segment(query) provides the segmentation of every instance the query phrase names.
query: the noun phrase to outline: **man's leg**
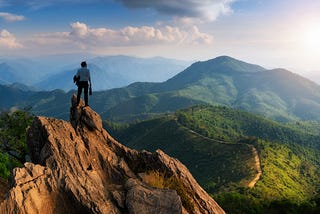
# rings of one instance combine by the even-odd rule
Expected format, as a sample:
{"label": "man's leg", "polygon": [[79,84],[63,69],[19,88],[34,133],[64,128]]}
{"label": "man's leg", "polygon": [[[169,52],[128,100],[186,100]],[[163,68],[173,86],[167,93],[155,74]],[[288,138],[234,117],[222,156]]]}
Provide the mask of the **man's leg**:
{"label": "man's leg", "polygon": [[77,105],[79,105],[82,91],[82,85],[80,82],[78,86],[77,99]]}
{"label": "man's leg", "polygon": [[87,82],[84,86],[84,92],[85,106],[88,106],[88,84]]}

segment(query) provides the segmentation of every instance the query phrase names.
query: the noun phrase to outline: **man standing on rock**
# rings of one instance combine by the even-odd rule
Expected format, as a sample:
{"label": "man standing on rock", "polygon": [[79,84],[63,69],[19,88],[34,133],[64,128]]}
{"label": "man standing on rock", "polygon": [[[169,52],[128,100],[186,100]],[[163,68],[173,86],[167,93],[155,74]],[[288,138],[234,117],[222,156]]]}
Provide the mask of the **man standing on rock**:
{"label": "man standing on rock", "polygon": [[78,70],[76,75],[75,75],[77,82],[78,89],[77,96],[77,105],[79,104],[81,96],[82,90],[83,88],[84,90],[84,94],[85,106],[88,106],[88,90],[90,86],[91,88],[91,83],[90,72],[88,68],[87,69],[87,64],[84,60],[82,63],[81,61],[81,68],[79,69]]}

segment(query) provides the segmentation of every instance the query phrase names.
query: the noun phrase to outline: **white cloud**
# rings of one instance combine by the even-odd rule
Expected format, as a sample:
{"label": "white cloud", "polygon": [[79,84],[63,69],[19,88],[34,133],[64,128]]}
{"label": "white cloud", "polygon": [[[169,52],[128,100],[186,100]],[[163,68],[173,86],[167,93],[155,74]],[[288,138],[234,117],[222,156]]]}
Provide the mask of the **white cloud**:
{"label": "white cloud", "polygon": [[4,29],[0,31],[0,47],[2,47],[12,49],[22,48],[24,46],[18,42],[17,41],[14,35],[9,32],[5,29]]}
{"label": "white cloud", "polygon": [[186,45],[211,44],[213,41],[213,36],[200,32],[198,28],[194,26],[190,28],[181,28],[169,26],[165,26],[157,28],[150,26],[133,27],[129,26],[117,30],[106,28],[92,28],[81,22],[75,22],[70,25],[71,29],[70,32],[62,32],[43,34],[36,35],[34,42],[40,45],[55,45],[59,44],[70,45],[72,44],[76,47],[84,49],[92,49],[90,50],[113,47],[131,47],[136,46],[165,45]]}
{"label": "white cloud", "polygon": [[142,26],[138,27],[128,26],[120,29],[100,28],[93,28],[81,22],[70,23],[70,31],[64,32],[43,33],[23,38],[24,49],[19,50],[19,54],[32,54],[36,55],[43,54],[85,53],[98,54],[122,54],[139,56],[143,57],[162,56],[173,57],[182,59],[184,56],[188,57],[195,56],[197,51],[202,52],[206,47],[210,47],[213,42],[213,37],[200,31],[196,26],[180,28],[171,26]]}
{"label": "white cloud", "polygon": [[127,7],[130,8],[152,8],[161,13],[171,15],[177,18],[192,18],[199,19],[203,21],[214,21],[218,16],[227,14],[232,12],[230,5],[237,0],[176,0],[161,0],[163,1],[155,0],[117,0]]}
{"label": "white cloud", "polygon": [[7,21],[12,22],[17,21],[21,21],[25,19],[25,17],[21,15],[17,15],[9,13],[4,12],[0,12],[0,18],[2,18]]}
{"label": "white cloud", "polygon": [[198,28],[195,26],[193,26],[192,29],[192,39],[191,39],[194,44],[211,44],[213,41],[213,37],[211,35],[204,33],[200,32]]}
{"label": "white cloud", "polygon": [[91,28],[83,23],[76,22],[71,25],[72,29],[70,34],[75,40],[80,41],[84,41],[90,44],[98,42],[99,46],[101,42],[108,46],[134,46],[139,45],[162,44],[180,44],[182,43],[187,44],[191,44],[195,41],[198,43],[208,43],[212,42],[212,36],[202,33],[198,31],[194,31],[194,28],[188,29],[181,29],[177,27],[167,26],[157,28],[150,26],[146,26],[136,27],[128,26],[118,30],[114,30],[106,28]]}

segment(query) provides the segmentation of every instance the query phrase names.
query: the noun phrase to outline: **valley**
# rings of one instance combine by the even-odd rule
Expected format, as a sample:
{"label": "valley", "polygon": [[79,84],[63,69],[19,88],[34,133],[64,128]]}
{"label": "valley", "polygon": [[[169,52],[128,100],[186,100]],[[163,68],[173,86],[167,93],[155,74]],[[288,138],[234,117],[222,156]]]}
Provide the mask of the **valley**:
{"label": "valley", "polygon": [[[224,204],[224,208],[228,207],[234,212],[231,207],[230,200],[247,200],[257,204],[248,205],[252,211],[257,206],[266,211],[274,208],[275,204],[289,199],[291,206],[299,210],[302,203],[312,211],[312,201],[319,193],[319,148],[319,137],[302,130],[297,130],[293,125],[287,125],[245,112],[224,107],[206,106],[200,105],[181,110],[170,116],[134,123],[126,127],[113,126],[109,123],[105,124],[108,130],[122,143],[138,150],[146,150],[153,151],[159,148],[182,161],[190,170],[202,187],[216,198],[220,198],[218,202]],[[226,198],[231,196],[236,198]],[[290,206],[284,204],[280,206]]]}
{"label": "valley", "polygon": [[[226,56],[222,56],[207,61],[194,63],[181,72],[162,82],[135,82],[126,86],[107,90],[93,91],[93,95],[89,97],[89,106],[101,115],[106,130],[121,143],[131,148],[153,152],[159,149],[184,163],[201,186],[219,202],[226,211],[235,212],[237,202],[247,204],[242,213],[259,212],[267,213],[280,208],[293,207],[296,213],[304,209],[312,212],[318,209],[319,189],[320,143],[319,139],[320,115],[320,85],[284,69],[274,69],[268,70],[258,65],[251,64]],[[76,90],[67,91],[61,90],[37,91],[19,84],[0,85],[0,109],[4,112],[16,109],[22,109],[32,114],[69,120],[70,106],[70,99]]]}

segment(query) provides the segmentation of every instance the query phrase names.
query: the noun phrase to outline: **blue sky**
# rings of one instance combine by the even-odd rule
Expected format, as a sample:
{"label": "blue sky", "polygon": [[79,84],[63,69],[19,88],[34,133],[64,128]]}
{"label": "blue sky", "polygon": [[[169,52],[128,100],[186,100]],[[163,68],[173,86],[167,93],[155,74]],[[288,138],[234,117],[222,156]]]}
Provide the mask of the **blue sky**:
{"label": "blue sky", "polygon": [[16,56],[29,57],[50,54],[85,53],[99,55],[114,55],[119,54],[143,57],[161,56],[171,58],[191,60],[205,60],[221,55],[227,55],[267,67],[284,67],[297,72],[320,71],[320,1],[308,0],[161,0],[27,0],[0,0],[0,57]]}

